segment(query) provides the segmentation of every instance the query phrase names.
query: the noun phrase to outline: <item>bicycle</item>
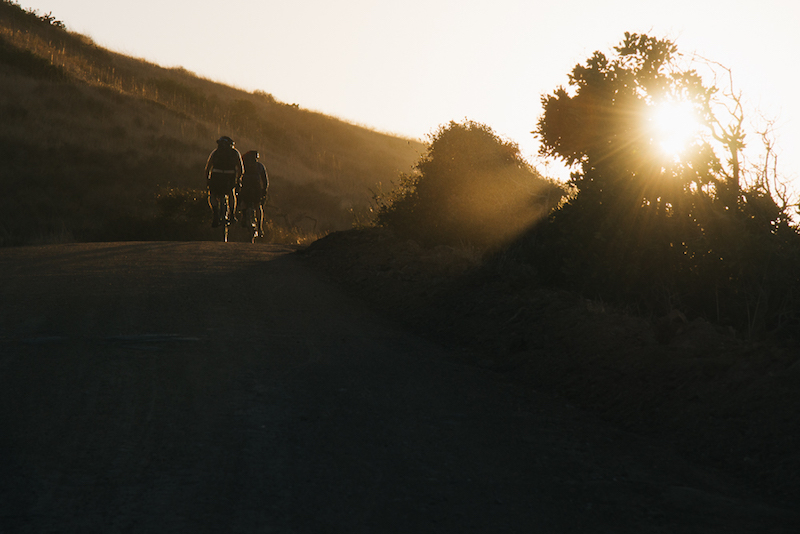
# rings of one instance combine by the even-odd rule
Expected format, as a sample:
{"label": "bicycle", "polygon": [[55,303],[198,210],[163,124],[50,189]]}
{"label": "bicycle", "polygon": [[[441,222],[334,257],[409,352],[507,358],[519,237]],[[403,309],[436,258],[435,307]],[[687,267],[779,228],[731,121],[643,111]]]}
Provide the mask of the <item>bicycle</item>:
{"label": "bicycle", "polygon": [[260,228],[260,219],[263,218],[263,211],[260,218],[258,211],[259,209],[263,209],[260,204],[253,202],[242,202],[242,227],[246,229],[250,230],[250,242],[254,244],[257,237],[263,237],[263,234]]}
{"label": "bicycle", "polygon": [[223,228],[223,242],[228,242],[229,230],[231,223],[232,216],[230,203],[231,195],[224,195],[221,200],[221,205],[225,207],[225,217],[221,220]]}
{"label": "bicycle", "polygon": [[229,228],[233,221],[233,207],[234,203],[232,198],[235,193],[232,191],[226,194],[220,194],[212,196],[212,207],[214,220],[215,220],[213,227],[222,226],[223,230],[223,242],[228,242],[229,232]]}

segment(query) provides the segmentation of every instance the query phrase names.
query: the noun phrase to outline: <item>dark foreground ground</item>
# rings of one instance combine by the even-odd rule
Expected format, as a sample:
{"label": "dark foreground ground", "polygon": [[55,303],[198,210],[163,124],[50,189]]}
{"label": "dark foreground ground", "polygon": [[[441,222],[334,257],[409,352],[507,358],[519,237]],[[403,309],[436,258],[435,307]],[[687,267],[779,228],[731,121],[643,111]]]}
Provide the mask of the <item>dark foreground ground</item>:
{"label": "dark foreground ground", "polygon": [[[733,470],[725,455],[740,443],[728,443],[719,458],[708,458],[709,443],[698,438],[696,454],[658,432],[682,417],[688,423],[703,415],[706,391],[685,400],[685,416],[667,412],[650,426],[641,426],[648,402],[630,404],[631,375],[652,374],[625,349],[622,366],[598,376],[596,407],[579,410],[592,378],[574,373],[577,350],[603,332],[588,321],[534,340],[516,326],[544,306],[553,316],[568,300],[526,300],[525,310],[509,318],[501,305],[488,310],[480,303],[501,291],[472,295],[475,310],[453,296],[452,279],[471,263],[450,250],[419,254],[411,245],[339,233],[298,255],[289,247],[227,243],[154,243],[82,244],[0,250],[0,532],[538,532],[547,533],[798,532],[800,517],[787,496],[797,479],[761,469]],[[618,372],[619,407],[616,420],[603,378]],[[753,451],[751,462],[763,462],[777,434],[765,434],[763,451]],[[715,359],[701,370],[709,383],[722,365]],[[795,410],[787,411],[786,427],[796,428]],[[466,330],[460,328],[470,316],[483,317]],[[619,334],[610,336],[624,347],[632,341]],[[743,408],[732,417],[746,418],[755,408]],[[604,317],[608,312],[588,310],[587,317]],[[628,349],[651,347],[646,339]],[[658,358],[656,370],[670,368]]]}
{"label": "dark foreground ground", "polygon": [[422,248],[413,242],[394,238],[389,231],[375,229],[335,233],[313,244],[304,255],[330,278],[380,312],[421,335],[449,347],[452,358],[490,372],[497,379],[557,396],[621,428],[665,442],[685,457],[735,476],[760,494],[794,508],[800,506],[800,358],[800,330],[779,340],[747,342],[737,333],[698,319],[687,321],[655,317],[645,318],[622,313],[609,305],[550,288],[535,286],[535,272],[505,257],[483,265],[472,251],[446,247]]}

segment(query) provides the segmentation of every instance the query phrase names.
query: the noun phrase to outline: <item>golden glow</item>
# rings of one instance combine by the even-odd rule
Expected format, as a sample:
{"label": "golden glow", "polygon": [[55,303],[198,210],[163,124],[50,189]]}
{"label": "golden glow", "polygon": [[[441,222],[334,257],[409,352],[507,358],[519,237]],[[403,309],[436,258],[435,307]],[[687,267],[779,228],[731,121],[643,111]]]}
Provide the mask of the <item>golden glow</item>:
{"label": "golden glow", "polygon": [[664,101],[651,106],[648,119],[653,140],[663,154],[674,159],[679,159],[684,150],[689,147],[699,134],[701,127],[692,104],[686,101]]}

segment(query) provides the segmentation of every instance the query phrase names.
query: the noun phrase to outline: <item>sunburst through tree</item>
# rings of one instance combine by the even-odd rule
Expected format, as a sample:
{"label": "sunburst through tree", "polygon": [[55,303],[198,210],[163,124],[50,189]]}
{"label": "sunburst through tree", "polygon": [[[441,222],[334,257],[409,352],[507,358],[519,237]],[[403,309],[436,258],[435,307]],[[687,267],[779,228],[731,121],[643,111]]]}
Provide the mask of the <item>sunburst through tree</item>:
{"label": "sunburst through tree", "polygon": [[[583,291],[618,300],[633,301],[644,308],[667,310],[677,306],[721,320],[727,313],[727,320],[752,331],[778,321],[786,305],[781,296],[768,298],[763,289],[767,275],[788,288],[796,284],[787,265],[796,250],[798,232],[789,226],[786,208],[777,204],[761,180],[748,183],[741,164],[744,139],[740,101],[726,102],[727,95],[714,86],[706,86],[697,71],[681,67],[677,47],[669,40],[627,33],[612,57],[598,51],[571,71],[568,85],[542,97],[543,111],[535,133],[541,141],[541,155],[560,159],[572,167],[571,185],[578,192],[548,220],[536,236],[536,255],[536,265],[550,280],[569,281]],[[724,113],[734,109],[734,120],[727,126]]]}
{"label": "sunburst through tree", "polygon": [[702,124],[698,119],[698,112],[694,105],[689,100],[666,100],[649,105],[645,122],[654,143],[665,156],[675,161],[680,160],[683,155],[698,139],[702,130]]}

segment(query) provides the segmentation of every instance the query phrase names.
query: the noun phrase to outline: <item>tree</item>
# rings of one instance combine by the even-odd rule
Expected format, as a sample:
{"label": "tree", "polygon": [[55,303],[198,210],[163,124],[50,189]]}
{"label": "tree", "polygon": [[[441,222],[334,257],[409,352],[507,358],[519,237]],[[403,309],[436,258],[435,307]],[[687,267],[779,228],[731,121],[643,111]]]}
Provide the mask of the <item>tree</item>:
{"label": "tree", "polygon": [[[534,134],[541,140],[541,155],[557,158],[577,168],[570,180],[578,192],[537,231],[536,262],[553,280],[571,284],[584,291],[636,304],[654,310],[678,306],[709,316],[751,323],[750,308],[766,308],[760,303],[735,301],[745,294],[764,294],[753,289],[768,278],[790,285],[797,281],[787,276],[794,253],[777,258],[796,243],[796,232],[789,225],[785,204],[777,205],[763,179],[743,185],[744,113],[739,95],[721,94],[716,86],[706,86],[696,70],[679,68],[677,47],[669,40],[627,33],[611,58],[598,51],[571,71],[568,89],[561,87],[542,97],[543,111]],[[726,109],[728,117],[718,117],[718,109]],[[727,156],[721,162],[717,149]],[[771,262],[767,277],[764,264]]]}
{"label": "tree", "polygon": [[400,234],[428,244],[470,244],[483,248],[497,246],[515,237],[557,205],[564,191],[554,182],[544,178],[524,160],[517,145],[501,138],[487,126],[473,121],[460,123],[452,122],[439,128],[431,137],[427,152],[416,165],[416,174],[402,177],[399,187],[389,195],[379,197],[377,224],[395,229]]}
{"label": "tree", "polygon": [[[653,205],[665,210],[687,187],[710,192],[709,185],[717,186],[720,164],[709,144],[700,136],[699,128],[712,123],[711,102],[716,88],[706,88],[697,72],[679,70],[675,64],[677,48],[672,42],[643,35],[626,33],[622,44],[614,49],[618,56],[610,60],[598,51],[583,65],[576,66],[569,77],[572,93],[562,88],[542,98],[544,112],[534,133],[541,139],[541,155],[560,158],[569,165],[579,164],[582,170],[572,175],[572,182],[581,192],[584,199],[590,196],[610,209]],[[687,123],[687,138],[681,154],[663,150],[661,132],[657,123],[659,110],[665,114],[681,112],[685,120],[695,123],[694,132]]]}

